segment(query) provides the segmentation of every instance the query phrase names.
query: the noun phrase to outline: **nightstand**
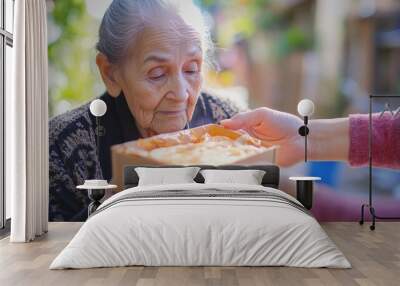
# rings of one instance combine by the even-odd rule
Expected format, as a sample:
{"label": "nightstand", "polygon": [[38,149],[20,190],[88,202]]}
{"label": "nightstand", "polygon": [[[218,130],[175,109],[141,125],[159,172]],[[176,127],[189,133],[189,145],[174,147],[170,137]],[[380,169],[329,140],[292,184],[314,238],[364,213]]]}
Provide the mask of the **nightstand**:
{"label": "nightstand", "polygon": [[91,202],[88,207],[88,217],[99,207],[101,203],[100,200],[104,197],[106,188],[107,189],[112,189],[117,188],[117,185],[111,185],[106,182],[108,181],[102,180],[86,180],[84,184],[82,185],[77,186],[77,189],[83,190],[81,189],[87,190],[89,199],[91,200]]}
{"label": "nightstand", "polygon": [[309,210],[312,208],[313,200],[313,182],[321,180],[321,178],[319,177],[309,177],[305,176],[303,177],[290,177],[289,179],[293,181],[296,181],[296,196],[297,200],[303,204],[305,208]]}

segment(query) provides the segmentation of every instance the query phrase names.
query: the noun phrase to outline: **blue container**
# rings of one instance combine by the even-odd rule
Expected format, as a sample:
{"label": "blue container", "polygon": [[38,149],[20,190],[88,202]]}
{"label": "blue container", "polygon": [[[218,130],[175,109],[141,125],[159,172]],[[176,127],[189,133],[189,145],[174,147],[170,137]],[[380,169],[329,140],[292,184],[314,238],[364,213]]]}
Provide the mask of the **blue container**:
{"label": "blue container", "polygon": [[313,162],[308,162],[308,175],[311,176],[321,177],[321,181],[320,182],[329,186],[333,188],[334,189],[338,186],[339,178],[339,172],[341,167],[341,163],[340,162],[330,161],[315,161]]}

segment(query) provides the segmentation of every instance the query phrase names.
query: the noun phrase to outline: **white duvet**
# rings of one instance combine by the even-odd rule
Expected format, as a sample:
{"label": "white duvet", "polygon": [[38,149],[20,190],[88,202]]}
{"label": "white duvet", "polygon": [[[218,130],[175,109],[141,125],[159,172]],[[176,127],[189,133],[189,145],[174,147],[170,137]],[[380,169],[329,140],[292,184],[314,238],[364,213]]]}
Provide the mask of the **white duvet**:
{"label": "white duvet", "polygon": [[145,186],[128,189],[115,195],[107,200],[99,207],[100,211],[86,221],[72,240],[50,265],[50,269],[108,267],[134,265],[157,266],[192,266],[196,265],[233,266],[279,266],[351,268],[348,261],[312,216],[291,205],[272,200],[265,200],[261,198],[209,197],[155,198],[123,201],[115,203],[118,199],[135,192],[179,190],[202,191],[212,188],[220,191],[259,190],[287,198],[296,204],[301,204],[292,197],[276,189],[251,185],[213,184],[194,184],[187,184],[156,186]]}

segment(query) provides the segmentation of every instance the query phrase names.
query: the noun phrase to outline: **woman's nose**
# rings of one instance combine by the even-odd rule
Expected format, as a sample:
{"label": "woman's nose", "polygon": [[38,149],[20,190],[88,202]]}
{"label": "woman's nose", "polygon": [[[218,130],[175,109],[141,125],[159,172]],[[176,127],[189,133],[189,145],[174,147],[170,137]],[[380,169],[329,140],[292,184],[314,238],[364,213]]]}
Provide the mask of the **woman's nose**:
{"label": "woman's nose", "polygon": [[188,83],[183,76],[176,76],[172,82],[171,89],[170,87],[170,91],[168,94],[168,98],[173,99],[179,101],[186,101],[189,96],[189,95],[188,91],[189,87]]}

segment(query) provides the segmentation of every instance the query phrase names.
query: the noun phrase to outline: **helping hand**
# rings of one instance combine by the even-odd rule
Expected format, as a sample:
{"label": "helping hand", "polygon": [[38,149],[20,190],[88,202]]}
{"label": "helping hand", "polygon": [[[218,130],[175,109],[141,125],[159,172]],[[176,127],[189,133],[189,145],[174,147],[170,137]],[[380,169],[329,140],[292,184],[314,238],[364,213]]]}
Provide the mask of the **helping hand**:
{"label": "helping hand", "polygon": [[274,145],[281,145],[277,150],[277,165],[288,166],[301,161],[304,157],[304,138],[298,134],[298,129],[303,123],[299,118],[292,114],[278,111],[264,107],[250,111],[241,113],[240,113],[229,119],[223,120],[219,123],[225,127],[236,130],[241,128],[254,137]]}

